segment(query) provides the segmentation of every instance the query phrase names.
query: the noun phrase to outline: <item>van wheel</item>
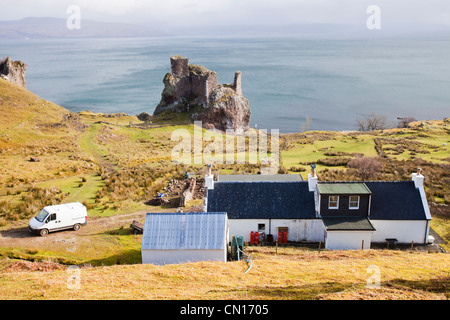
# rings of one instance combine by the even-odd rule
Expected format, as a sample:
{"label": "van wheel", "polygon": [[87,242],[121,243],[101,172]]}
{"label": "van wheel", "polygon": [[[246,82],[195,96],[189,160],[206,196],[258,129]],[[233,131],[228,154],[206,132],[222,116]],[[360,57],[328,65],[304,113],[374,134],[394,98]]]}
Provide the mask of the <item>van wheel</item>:
{"label": "van wheel", "polygon": [[40,231],[40,236],[44,236],[48,235],[49,231],[47,229],[43,229],[41,230]]}
{"label": "van wheel", "polygon": [[73,230],[76,231],[80,229],[80,224],[76,224],[73,226]]}

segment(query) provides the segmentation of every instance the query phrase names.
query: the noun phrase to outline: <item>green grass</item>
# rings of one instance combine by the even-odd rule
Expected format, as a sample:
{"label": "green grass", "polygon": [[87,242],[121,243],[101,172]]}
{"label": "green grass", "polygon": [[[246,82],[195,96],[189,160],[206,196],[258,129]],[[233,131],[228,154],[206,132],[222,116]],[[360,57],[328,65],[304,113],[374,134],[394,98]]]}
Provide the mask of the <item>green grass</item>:
{"label": "green grass", "polygon": [[440,215],[433,215],[432,218],[430,225],[447,243],[440,245],[448,252],[450,252],[450,219]]}
{"label": "green grass", "polygon": [[[66,202],[82,202],[86,201],[90,204],[94,204],[94,198],[96,193],[104,184],[100,176],[96,174],[88,174],[80,176],[75,176],[66,178],[51,180],[43,182],[37,184],[38,187],[45,188],[57,187],[65,193],[69,194],[65,199]],[[87,181],[83,182],[83,177]]]}
{"label": "green grass", "polygon": [[98,133],[101,126],[100,124],[93,124],[89,127],[88,131],[79,138],[79,146],[91,157],[92,157],[95,162],[100,165],[104,165],[108,163],[104,159],[108,153],[102,147],[95,143],[95,138]]}
{"label": "green grass", "polygon": [[[353,135],[345,134],[336,134],[335,138],[331,138],[324,141],[317,140],[312,143],[302,144],[298,144],[286,151],[282,150],[280,151],[282,158],[282,165],[288,170],[291,166],[298,167],[303,167],[309,169],[309,165],[301,165],[300,162],[315,162],[320,159],[329,157],[324,153],[326,152],[339,151],[349,153],[358,153],[363,154],[368,157],[372,157],[377,155],[374,146],[373,136],[369,135],[358,135],[355,139]],[[326,167],[318,165],[318,170]],[[309,134],[314,136],[314,132]]]}

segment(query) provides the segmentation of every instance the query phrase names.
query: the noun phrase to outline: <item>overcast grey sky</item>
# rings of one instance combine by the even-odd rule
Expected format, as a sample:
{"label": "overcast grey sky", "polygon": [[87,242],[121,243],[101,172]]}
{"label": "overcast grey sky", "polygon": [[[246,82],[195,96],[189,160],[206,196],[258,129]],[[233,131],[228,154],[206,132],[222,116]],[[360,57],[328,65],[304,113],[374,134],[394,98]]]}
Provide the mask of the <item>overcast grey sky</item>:
{"label": "overcast grey sky", "polygon": [[78,5],[81,10],[82,19],[87,19],[112,22],[124,22],[162,27],[166,25],[245,25],[250,24],[259,25],[309,23],[364,23],[369,15],[365,12],[369,5],[379,5],[383,23],[392,24],[400,23],[429,24],[439,24],[450,25],[450,0],[164,0],[160,1],[152,0],[0,0],[1,13],[1,20],[14,20],[26,17],[54,17],[65,18],[69,15],[65,12],[70,5]]}

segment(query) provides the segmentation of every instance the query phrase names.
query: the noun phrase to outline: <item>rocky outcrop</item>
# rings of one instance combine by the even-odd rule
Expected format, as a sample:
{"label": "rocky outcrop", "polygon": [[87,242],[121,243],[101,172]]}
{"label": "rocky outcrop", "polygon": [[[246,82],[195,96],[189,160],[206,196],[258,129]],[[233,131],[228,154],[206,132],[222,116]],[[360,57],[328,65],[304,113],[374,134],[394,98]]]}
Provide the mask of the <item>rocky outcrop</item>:
{"label": "rocky outcrop", "polygon": [[236,72],[233,84],[217,84],[217,73],[202,66],[189,64],[188,59],[180,56],[174,56],[170,58],[171,64],[171,73],[167,73],[163,79],[164,87],[160,102],[154,111],[153,116],[166,116],[171,114],[184,113],[188,115],[191,121],[201,121],[204,128],[212,130],[218,130],[224,132],[228,130],[232,130],[238,134],[242,133],[249,128],[249,124],[251,112],[248,101],[242,94],[241,83],[241,72]]}
{"label": "rocky outcrop", "polygon": [[11,82],[26,88],[25,74],[26,64],[21,61],[13,61],[9,56],[0,61],[0,77]]}

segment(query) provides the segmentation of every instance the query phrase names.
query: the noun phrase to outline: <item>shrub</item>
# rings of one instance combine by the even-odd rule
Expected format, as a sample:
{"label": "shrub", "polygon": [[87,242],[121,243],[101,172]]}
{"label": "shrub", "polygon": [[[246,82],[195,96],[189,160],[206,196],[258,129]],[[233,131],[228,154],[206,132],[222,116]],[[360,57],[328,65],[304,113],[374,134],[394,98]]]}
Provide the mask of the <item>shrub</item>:
{"label": "shrub", "polygon": [[329,158],[319,159],[317,160],[317,164],[320,164],[328,166],[346,166],[351,160],[351,158],[345,157],[337,157],[335,158]]}
{"label": "shrub", "polygon": [[355,170],[358,177],[359,177],[363,180],[375,179],[379,175],[382,168],[382,162],[376,158],[364,157],[362,158],[355,158],[348,162],[347,167]]}

